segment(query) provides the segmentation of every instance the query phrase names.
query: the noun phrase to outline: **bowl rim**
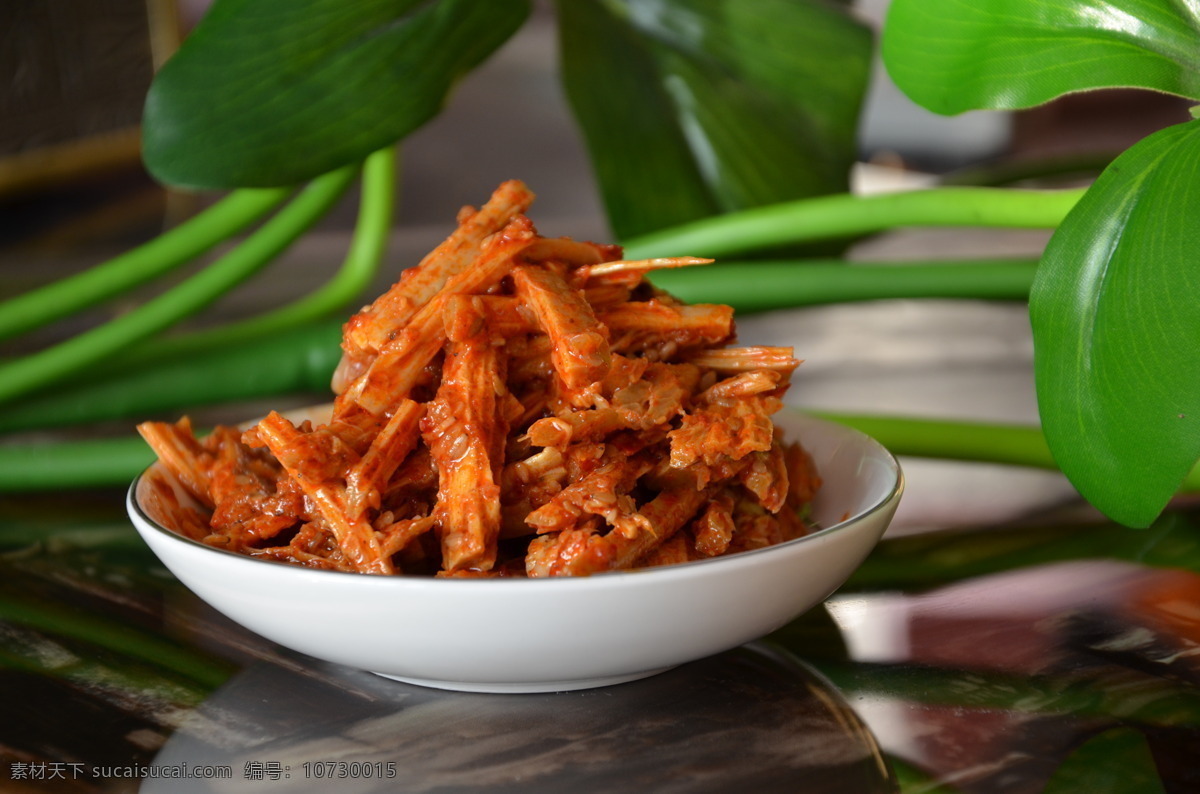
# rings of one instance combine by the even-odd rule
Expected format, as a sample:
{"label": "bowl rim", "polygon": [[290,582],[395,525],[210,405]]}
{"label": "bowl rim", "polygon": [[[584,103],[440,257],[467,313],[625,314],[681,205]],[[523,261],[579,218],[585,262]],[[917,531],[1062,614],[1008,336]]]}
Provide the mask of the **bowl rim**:
{"label": "bowl rim", "polygon": [[374,575],[355,572],[310,568],[273,560],[258,558],[208,545],[184,536],[162,525],[148,514],[137,498],[137,489],[142,480],[159,462],[153,462],[134,478],[127,492],[126,502],[127,511],[142,535],[139,522],[175,542],[247,564],[294,572],[283,576],[340,576],[347,580],[394,582],[386,587],[426,587],[435,582],[456,582],[456,587],[549,587],[548,582],[558,582],[558,586],[582,587],[586,582],[622,582],[635,577],[639,582],[652,575],[657,581],[669,577],[690,577],[690,572],[707,570],[716,565],[747,565],[764,555],[814,542],[860,524],[873,515],[886,509],[904,493],[906,483],[903,469],[894,454],[873,437],[842,423],[793,409],[791,413],[796,419],[837,427],[840,431],[863,438],[873,446],[893,476],[887,493],[864,509],[842,520],[804,536],[773,545],[732,554],[642,569],[606,571],[579,577],[451,577],[395,575],[391,576]]}

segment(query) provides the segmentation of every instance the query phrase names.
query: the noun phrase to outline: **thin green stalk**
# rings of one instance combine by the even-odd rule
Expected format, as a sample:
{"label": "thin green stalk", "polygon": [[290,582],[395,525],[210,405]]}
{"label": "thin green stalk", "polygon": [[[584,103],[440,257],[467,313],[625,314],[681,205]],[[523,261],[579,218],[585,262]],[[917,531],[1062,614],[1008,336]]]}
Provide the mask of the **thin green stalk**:
{"label": "thin green stalk", "polygon": [[842,194],[771,205],[713,217],[638,237],[625,242],[625,255],[631,259],[684,255],[719,257],[799,243],[842,238],[908,226],[970,226],[1028,228],[1055,228],[1083,194],[1085,190],[1045,191],[981,188],[937,188],[926,190],[868,196]]}
{"label": "thin green stalk", "polygon": [[327,320],[259,337],[234,346],[198,352],[137,369],[104,372],[12,404],[0,412],[0,433],[75,425],[133,417],[146,418],[157,414],[199,406],[301,392],[328,393],[331,377],[340,358],[341,321]]}
{"label": "thin green stalk", "polygon": [[1057,469],[1041,430],[1034,426],[1011,424],[952,421],[889,416],[846,414],[814,410],[815,415],[850,426],[876,439],[895,454],[1019,465],[1050,469]]}
{"label": "thin green stalk", "polygon": [[69,488],[97,488],[126,486],[154,460],[154,454],[139,436],[133,434],[119,438],[66,442],[31,443],[0,445],[0,492],[42,491]]}
{"label": "thin green stalk", "polygon": [[[820,411],[811,411],[816,415],[854,428],[876,439],[895,454],[913,456],[1017,465],[1058,470],[1040,428],[1028,425],[938,420],[888,416],[848,414]],[[1191,492],[1200,491],[1200,467],[1192,470],[1181,485],[1181,490]]]}
{"label": "thin green stalk", "polygon": [[0,339],[6,339],[58,320],[123,293],[199,256],[221,242],[244,230],[282,203],[292,192],[291,188],[240,189],[202,213],[140,246],[76,275],[63,279],[0,303]]}
{"label": "thin green stalk", "polygon": [[1037,260],[993,260],[943,261],[931,263],[854,264],[835,260],[749,261],[656,271],[651,277],[655,284],[688,303],[719,303],[731,305],[741,314],[794,307],[895,298],[959,298],[993,300],[1026,300],[1037,266]]}
{"label": "thin green stalk", "polygon": [[343,309],[359,297],[373,279],[383,258],[393,217],[396,173],[394,148],[389,147],[372,154],[364,163],[360,208],[351,245],[341,267],[334,277],[312,293],[275,310],[241,321],[174,337],[147,340],[119,362],[122,366],[172,359],[240,345],[259,338],[303,325]]}
{"label": "thin green stalk", "polygon": [[145,303],[134,310],[55,346],[0,365],[0,402],[7,401],[70,376],[80,368],[104,359],[141,340],[146,338],[199,311],[256,272],[304,233],[336,203],[354,178],[358,167],[347,167],[322,176],[239,246],[181,284]]}

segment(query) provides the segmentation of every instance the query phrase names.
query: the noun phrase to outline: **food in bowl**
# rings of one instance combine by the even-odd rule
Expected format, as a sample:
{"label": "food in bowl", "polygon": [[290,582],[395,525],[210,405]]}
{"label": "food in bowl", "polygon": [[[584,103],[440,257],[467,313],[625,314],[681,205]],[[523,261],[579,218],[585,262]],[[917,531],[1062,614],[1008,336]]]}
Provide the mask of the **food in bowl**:
{"label": "food in bowl", "polygon": [[[268,639],[309,656],[417,684],[445,689],[506,693],[561,691],[608,685],[639,678],[740,645],[772,631],[823,600],[846,580],[883,534],[902,496],[903,478],[897,462],[879,443],[848,427],[784,409],[774,419],[789,436],[802,438],[824,480],[810,506],[816,530],[802,537],[763,548],[688,563],[583,577],[523,578],[406,576],[367,576],[271,562],[203,544],[179,532],[178,509],[205,510],[180,485],[164,498],[160,485],[174,482],[161,463],[154,463],[130,488],[127,511],[139,534],[167,568],[197,596],[233,620]],[[328,419],[313,415],[314,424]]]}
{"label": "food in bowl", "polygon": [[[657,268],[703,265],[710,260],[682,257],[628,261],[617,246],[540,236],[524,214],[534,198],[522,182],[503,183],[484,206],[460,211],[457,230],[386,292],[344,325],[343,360],[334,378],[335,401],[325,422],[296,421],[274,412],[247,429],[219,427],[200,441],[187,420],[138,426],[163,464],[148,475],[147,487],[171,510],[173,529],[204,544],[254,557],[313,568],[363,573],[472,577],[546,577],[575,576],[696,561],[773,545],[806,535],[805,512],[821,482],[801,439],[784,439],[772,421],[798,362],[789,347],[736,347],[731,307],[682,303],[644,279]],[[199,507],[176,497],[176,483]]]}

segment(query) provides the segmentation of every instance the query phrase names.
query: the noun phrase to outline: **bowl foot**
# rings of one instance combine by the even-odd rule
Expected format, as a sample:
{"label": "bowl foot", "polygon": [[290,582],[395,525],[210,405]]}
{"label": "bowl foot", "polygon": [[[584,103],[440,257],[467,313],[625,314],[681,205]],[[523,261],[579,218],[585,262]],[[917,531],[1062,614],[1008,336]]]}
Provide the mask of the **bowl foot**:
{"label": "bowl foot", "polygon": [[464,682],[408,677],[373,671],[376,675],[398,681],[430,688],[465,692],[511,694],[563,692],[608,686],[646,678],[673,669],[674,665],[652,670],[613,676],[541,682]]}

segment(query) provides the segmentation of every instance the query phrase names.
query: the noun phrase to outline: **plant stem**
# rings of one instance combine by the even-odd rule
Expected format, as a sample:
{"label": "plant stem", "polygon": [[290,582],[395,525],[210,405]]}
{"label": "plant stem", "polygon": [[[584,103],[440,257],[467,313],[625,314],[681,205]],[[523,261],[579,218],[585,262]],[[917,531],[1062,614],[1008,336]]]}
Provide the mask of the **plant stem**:
{"label": "plant stem", "polygon": [[20,492],[83,488],[120,487],[128,484],[153,461],[155,456],[139,436],[130,435],[119,438],[65,442],[0,445],[0,492]]}
{"label": "plant stem", "polygon": [[[820,411],[810,411],[815,415],[852,427],[876,439],[894,454],[901,455],[1026,466],[1054,470],[1058,469],[1039,427],[1018,424],[951,421],[889,416],[848,414]],[[1192,470],[1182,483],[1180,490],[1190,492],[1200,491],[1200,466]]]}
{"label": "plant stem", "polygon": [[339,271],[320,288],[285,306],[245,320],[226,324],[215,328],[166,338],[148,339],[118,363],[122,367],[192,356],[240,345],[323,318],[344,308],[361,295],[376,274],[385,252],[395,204],[395,153],[392,146],[374,153],[366,160],[363,170],[360,208],[351,245]]}
{"label": "plant stem", "polygon": [[656,285],[689,303],[720,303],[732,305],[739,314],[813,305],[896,298],[964,298],[994,300],[1026,300],[1037,265],[1037,260],[996,260],[947,261],[932,263],[857,264],[831,260],[750,261],[656,271],[650,276]]}
{"label": "plant stem", "polygon": [[1055,191],[952,187],[868,196],[842,194],[771,205],[717,216],[638,237],[625,242],[625,255],[631,259],[685,255],[720,257],[791,244],[842,238],[907,226],[971,226],[1028,228],[1055,228],[1084,193],[1084,189]]}
{"label": "plant stem", "polygon": [[283,202],[292,192],[291,188],[238,190],[197,216],[136,248],[78,274],[10,299],[0,304],[0,339],[6,339],[63,318],[125,292],[195,258],[224,240],[245,229]]}
{"label": "plant stem", "polygon": [[335,204],[354,178],[358,167],[347,167],[318,178],[303,192],[238,247],[184,282],[132,311],[55,346],[0,365],[0,402],[6,401],[70,376],[81,367],[100,361],[200,310],[259,270],[307,230]]}
{"label": "plant stem", "polygon": [[67,387],[52,390],[15,403],[0,411],[0,432],[68,426],[131,417],[148,418],[157,413],[180,410],[190,407],[302,392],[325,393],[340,357],[341,321],[327,320],[252,339],[235,346],[201,351],[132,370],[124,369],[112,373],[100,372]]}
{"label": "plant stem", "polygon": [[906,417],[849,414],[815,411],[815,415],[850,426],[876,439],[895,454],[1019,465],[1050,469],[1057,469],[1040,429],[1035,426],[921,419]]}

